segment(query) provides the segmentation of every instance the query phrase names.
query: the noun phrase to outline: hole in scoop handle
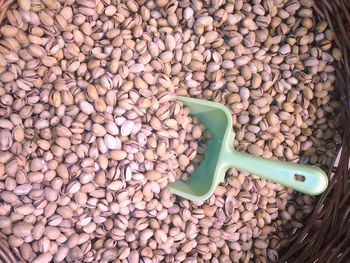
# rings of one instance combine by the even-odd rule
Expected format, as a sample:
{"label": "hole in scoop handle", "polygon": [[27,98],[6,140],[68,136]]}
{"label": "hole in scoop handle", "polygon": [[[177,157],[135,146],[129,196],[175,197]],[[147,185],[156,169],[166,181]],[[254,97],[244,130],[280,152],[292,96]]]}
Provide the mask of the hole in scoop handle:
{"label": "hole in scoop handle", "polygon": [[280,161],[259,157],[235,151],[231,151],[228,166],[233,167],[238,169],[281,184],[299,191],[306,194],[313,195],[317,195],[323,192],[326,188],[328,184],[328,178],[324,171],[317,167]]}

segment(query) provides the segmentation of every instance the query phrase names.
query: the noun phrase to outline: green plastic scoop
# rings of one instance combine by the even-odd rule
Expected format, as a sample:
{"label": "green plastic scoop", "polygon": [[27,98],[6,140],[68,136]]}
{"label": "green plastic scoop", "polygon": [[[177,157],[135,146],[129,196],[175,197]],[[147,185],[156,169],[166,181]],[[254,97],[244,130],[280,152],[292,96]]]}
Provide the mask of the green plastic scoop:
{"label": "green plastic scoop", "polygon": [[212,138],[208,143],[208,147],[203,160],[195,171],[187,181],[178,180],[169,184],[169,188],[173,193],[193,201],[203,201],[213,194],[217,185],[224,180],[226,171],[230,168],[234,168],[254,174],[258,176],[281,184],[309,195],[316,195],[322,193],[326,188],[328,183],[328,179],[326,175],[321,169],[317,167],[285,162],[277,160],[267,159],[235,151],[232,146],[235,134],[232,128],[231,112],[223,105],[218,103],[185,97],[178,96],[177,99],[190,108],[190,114],[196,116],[206,127],[212,134]]}

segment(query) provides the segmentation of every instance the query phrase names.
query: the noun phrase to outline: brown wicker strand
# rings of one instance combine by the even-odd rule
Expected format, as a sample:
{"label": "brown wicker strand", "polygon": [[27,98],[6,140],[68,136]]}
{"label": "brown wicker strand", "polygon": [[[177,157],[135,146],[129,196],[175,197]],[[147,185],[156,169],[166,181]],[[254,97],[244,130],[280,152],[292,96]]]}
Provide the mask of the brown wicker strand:
{"label": "brown wicker strand", "polygon": [[6,240],[0,238],[0,259],[1,261],[0,262],[11,263],[16,263],[18,262],[13,254],[13,253],[9,248],[9,246]]}

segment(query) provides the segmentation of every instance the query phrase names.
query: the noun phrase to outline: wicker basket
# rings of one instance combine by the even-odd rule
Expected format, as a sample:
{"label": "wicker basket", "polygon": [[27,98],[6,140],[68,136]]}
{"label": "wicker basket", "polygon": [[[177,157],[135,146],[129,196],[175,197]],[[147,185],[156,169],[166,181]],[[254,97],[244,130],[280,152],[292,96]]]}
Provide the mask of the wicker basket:
{"label": "wicker basket", "polygon": [[[304,228],[300,229],[291,237],[289,247],[281,251],[282,257],[279,262],[298,263],[324,262],[331,263],[349,262],[350,250],[350,184],[349,180],[350,138],[346,135],[350,134],[350,88],[347,87],[346,83],[350,83],[350,65],[348,60],[350,53],[350,0],[314,0],[315,19],[323,19],[328,21],[330,26],[335,32],[335,43],[342,50],[343,60],[336,63],[336,90],[340,98],[341,107],[337,117],[343,134],[343,144],[329,172],[331,178],[328,189],[318,198],[317,204],[313,212],[306,220]],[[10,263],[25,262],[21,258],[18,249],[11,249],[6,241],[5,236],[0,234],[0,262]],[[0,0],[0,24],[5,20],[7,9],[11,6],[15,5],[14,0]]]}
{"label": "wicker basket", "polygon": [[18,253],[15,252],[18,252],[10,249],[8,244],[4,238],[3,236],[2,238],[0,233],[0,262],[3,263],[15,263],[19,262],[16,256]]}

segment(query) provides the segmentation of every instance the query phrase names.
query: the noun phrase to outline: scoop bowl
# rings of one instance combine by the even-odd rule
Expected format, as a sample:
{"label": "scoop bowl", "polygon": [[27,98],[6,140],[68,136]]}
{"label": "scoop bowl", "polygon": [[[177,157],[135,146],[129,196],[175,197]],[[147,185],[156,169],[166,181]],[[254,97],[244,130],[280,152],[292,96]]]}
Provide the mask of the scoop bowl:
{"label": "scoop bowl", "polygon": [[190,108],[190,114],[197,117],[200,121],[212,135],[212,139],[209,140],[207,150],[201,163],[187,181],[178,180],[168,185],[171,191],[175,194],[193,201],[203,201],[210,197],[214,192],[217,185],[224,181],[226,172],[230,168],[235,168],[281,184],[309,195],[316,195],[322,193],[326,188],[328,184],[328,179],[326,174],[318,167],[286,162],[259,157],[239,152],[233,149],[233,143],[235,136],[232,126],[232,120],[230,111],[223,105],[219,103],[186,97],[177,96],[177,99]]}

